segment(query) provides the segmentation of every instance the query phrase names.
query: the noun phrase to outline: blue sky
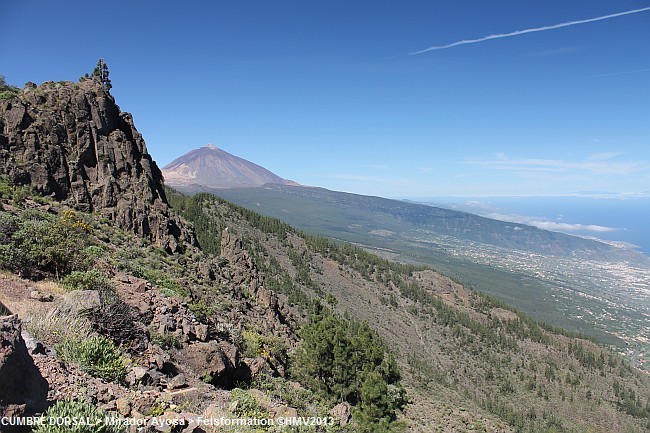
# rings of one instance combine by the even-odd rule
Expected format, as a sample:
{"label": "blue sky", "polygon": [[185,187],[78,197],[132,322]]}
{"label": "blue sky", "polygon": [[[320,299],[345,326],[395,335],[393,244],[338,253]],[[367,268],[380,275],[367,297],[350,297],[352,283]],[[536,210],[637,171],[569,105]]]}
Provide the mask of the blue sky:
{"label": "blue sky", "polygon": [[426,48],[595,18],[650,7],[650,1],[555,0],[546,2],[520,1],[321,1],[65,2],[3,1],[0,5],[0,72],[12,84],[77,79],[104,57],[110,69],[114,95],[122,110],[132,112],[149,150],[161,167],[189,150],[210,143],[303,184],[356,193],[395,197],[469,195],[558,195],[589,191],[635,194],[650,192],[650,11],[646,11],[413,54]]}

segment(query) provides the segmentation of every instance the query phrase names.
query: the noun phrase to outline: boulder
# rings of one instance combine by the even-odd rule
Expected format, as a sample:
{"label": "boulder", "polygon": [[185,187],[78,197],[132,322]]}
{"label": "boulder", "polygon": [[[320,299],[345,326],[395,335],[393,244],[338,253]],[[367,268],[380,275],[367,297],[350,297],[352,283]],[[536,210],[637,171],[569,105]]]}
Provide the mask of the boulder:
{"label": "boulder", "polygon": [[167,397],[171,403],[181,407],[188,406],[192,406],[197,407],[200,403],[201,395],[198,389],[194,387],[166,392],[167,393]]}
{"label": "boulder", "polygon": [[140,366],[134,366],[131,370],[126,377],[126,381],[128,385],[135,386],[149,386],[158,384],[160,382],[161,374],[157,371],[153,369],[148,369],[144,367]]}
{"label": "boulder", "polygon": [[176,390],[188,387],[188,381],[185,376],[184,374],[180,373],[167,381],[167,389],[170,390]]}
{"label": "boulder", "polygon": [[52,302],[54,299],[53,295],[51,294],[44,293],[36,289],[32,289],[30,293],[30,298],[36,300],[40,302]]}
{"label": "boulder", "polygon": [[10,315],[11,313],[9,309],[1,302],[0,303],[0,316]]}
{"label": "boulder", "polygon": [[131,410],[132,406],[130,401],[126,398],[122,398],[115,399],[115,405],[116,409],[120,415],[124,417],[128,417],[131,413]]}
{"label": "boulder", "polygon": [[213,341],[205,343],[201,342],[188,345],[183,349],[176,356],[179,363],[186,365],[194,374],[206,381],[214,385],[226,388],[232,387],[236,382],[249,379],[249,371],[246,365],[240,362],[240,357],[237,349],[234,345],[224,341],[219,342]]}
{"label": "boulder", "polygon": [[254,378],[258,376],[271,375],[274,373],[272,369],[268,364],[266,360],[262,357],[258,357],[254,358],[247,358],[243,361],[248,365],[250,371],[251,377]]}
{"label": "boulder", "polygon": [[207,342],[209,339],[210,332],[209,331],[209,326],[206,324],[198,324],[194,326],[196,337],[199,341],[203,342]]}
{"label": "boulder", "polygon": [[296,418],[299,416],[297,409],[294,408],[289,406],[283,405],[281,405],[274,408],[272,408],[272,413],[273,417]]}
{"label": "boulder", "polygon": [[63,301],[62,308],[70,311],[73,313],[82,313],[101,307],[102,303],[99,291],[95,290],[75,290],[65,294]]}
{"label": "boulder", "polygon": [[342,426],[346,425],[352,420],[351,408],[350,404],[346,402],[342,402],[337,405],[329,411],[330,415]]}
{"label": "boulder", "polygon": [[183,341],[192,341],[196,340],[195,328],[193,323],[187,318],[184,317],[182,320],[181,327],[183,334]]}
{"label": "boulder", "polygon": [[7,416],[29,416],[45,410],[47,406],[48,383],[42,376],[29,353],[21,334],[21,322],[16,315],[0,317],[0,417]]}
{"label": "boulder", "polygon": [[40,341],[31,336],[27,331],[23,330],[21,334],[30,355],[35,355],[56,356],[56,351],[52,348],[46,345]]}

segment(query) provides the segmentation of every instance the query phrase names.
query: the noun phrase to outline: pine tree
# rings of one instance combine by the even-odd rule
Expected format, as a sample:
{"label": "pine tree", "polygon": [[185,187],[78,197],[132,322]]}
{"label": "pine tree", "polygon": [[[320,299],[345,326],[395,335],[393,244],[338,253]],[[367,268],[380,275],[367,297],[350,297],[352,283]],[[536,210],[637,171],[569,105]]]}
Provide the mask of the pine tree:
{"label": "pine tree", "polygon": [[383,432],[394,422],[397,411],[404,407],[406,400],[405,393],[400,383],[400,374],[394,357],[387,353],[384,345],[377,334],[364,322],[348,321],[336,316],[316,300],[313,305],[310,321],[301,331],[302,344],[293,356],[291,372],[292,376],[311,389],[330,399],[332,403],[346,401],[355,407],[356,417],[362,427],[360,431],[367,432]]}
{"label": "pine tree", "polygon": [[90,76],[98,77],[104,87],[108,92],[113,87],[109,78],[109,71],[106,63],[103,58],[100,58],[97,65]]}

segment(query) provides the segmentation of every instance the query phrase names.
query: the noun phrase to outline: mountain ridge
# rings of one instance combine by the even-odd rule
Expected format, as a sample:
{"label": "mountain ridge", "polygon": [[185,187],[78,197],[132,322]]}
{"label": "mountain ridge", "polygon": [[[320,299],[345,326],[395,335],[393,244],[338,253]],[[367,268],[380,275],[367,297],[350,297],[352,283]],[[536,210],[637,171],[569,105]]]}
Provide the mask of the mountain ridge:
{"label": "mountain ridge", "polygon": [[[643,337],[648,333],[645,288],[650,282],[650,258],[638,252],[609,245],[598,241],[540,229],[522,224],[503,222],[463,212],[372,197],[333,192],[323,189],[267,185],[258,188],[222,189],[208,192],[257,212],[280,219],[304,231],[344,242],[351,242],[383,257],[400,262],[429,266],[468,285],[498,298],[536,318],[570,330],[575,330],[593,335],[643,363],[650,351],[650,346]],[[611,320],[612,315],[621,320]]]}
{"label": "mountain ridge", "polygon": [[[287,186],[269,184],[260,187],[248,189],[224,189],[212,190],[207,186],[203,185],[201,191],[213,193],[243,206],[250,206],[270,216],[281,218],[290,214],[294,208],[308,208],[316,203],[321,205],[334,206],[341,211],[356,211],[360,210],[389,216],[398,222],[392,222],[393,227],[382,227],[382,221],[379,216],[364,222],[357,219],[367,232],[385,229],[392,230],[398,224],[403,223],[415,226],[430,226],[444,234],[462,236],[467,239],[509,247],[516,247],[544,254],[570,255],[575,253],[577,248],[586,251],[591,250],[614,253],[621,249],[601,241],[543,229],[521,223],[507,222],[477,215],[468,212],[432,206],[426,204],[334,191],[319,187]],[[190,194],[196,192],[196,184],[188,188],[176,188],[182,192]],[[490,228],[498,229],[499,238],[489,232]],[[321,216],[324,209],[320,209],[314,213]],[[289,198],[296,199],[295,203],[284,201]],[[564,248],[563,243],[573,243]],[[338,231],[345,231],[342,224]],[[323,221],[328,217],[322,215]],[[294,220],[294,224],[302,225]],[[435,227],[438,222],[441,226]]]}
{"label": "mountain ridge", "polygon": [[231,154],[211,144],[192,150],[174,160],[162,168],[162,172],[167,184],[173,187],[186,189],[195,186],[200,187],[204,186],[211,188],[254,187],[268,184],[298,185],[297,183],[280,177],[263,167],[244,159]]}
{"label": "mountain ridge", "polygon": [[[354,246],[303,233],[285,224],[204,193],[187,198],[169,188],[150,201],[145,199],[163,184],[152,160],[128,150],[144,150],[144,141],[132,140],[135,128],[114,130],[102,122],[117,119],[106,114],[114,100],[96,83],[49,83],[33,93],[37,106],[28,107],[29,118],[4,114],[15,105],[26,107],[24,94],[0,105],[2,164],[0,168],[0,301],[5,309],[19,315],[36,339],[22,336],[16,316],[0,319],[0,383],[25,384],[33,365],[48,383],[38,394],[53,405],[47,412],[86,405],[140,420],[162,416],[177,420],[235,418],[251,420],[263,417],[325,417],[337,425],[298,430],[328,433],[442,432],[472,431],[489,432],[641,432],[650,428],[649,377],[625,363],[621,357],[581,336],[542,324],[435,271],[388,261]],[[135,213],[145,222],[155,211],[168,218],[167,231],[186,230],[198,241],[182,250],[172,250],[127,217]],[[26,397],[0,388],[0,414],[24,415]],[[220,427],[190,425],[147,427],[150,431],[217,432]],[[72,166],[81,180],[67,176]],[[80,150],[82,163],[70,163]],[[22,340],[31,340],[31,355]],[[112,199],[125,203],[112,208]],[[18,366],[16,353],[26,362]],[[406,400],[402,381],[411,398]]]}

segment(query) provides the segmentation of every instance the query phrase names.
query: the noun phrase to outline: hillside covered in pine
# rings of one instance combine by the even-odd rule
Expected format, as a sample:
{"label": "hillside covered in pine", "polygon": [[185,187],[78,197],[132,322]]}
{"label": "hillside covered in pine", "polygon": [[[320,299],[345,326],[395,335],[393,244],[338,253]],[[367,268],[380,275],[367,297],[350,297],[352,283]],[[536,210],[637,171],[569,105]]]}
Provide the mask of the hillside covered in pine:
{"label": "hillside covered in pine", "polygon": [[[131,115],[120,111],[101,73],[76,82],[51,82],[3,91],[0,101],[0,342],[0,416],[46,415],[104,418],[106,414],[149,422],[149,431],[198,432],[222,431],[217,427],[197,424],[198,417],[273,421],[282,417],[312,419],[315,425],[285,426],[263,424],[240,426],[234,431],[353,432],[642,432],[650,430],[650,378],[596,341],[543,324],[432,269],[387,261],[350,244],[310,235],[205,193],[189,197],[165,187],[161,172],[149,153]],[[95,425],[79,432],[128,431],[128,427]],[[154,423],[159,419],[184,421],[169,428]],[[49,433],[61,430],[41,425],[33,431]],[[8,426],[6,431],[22,431],[22,427]]]}

